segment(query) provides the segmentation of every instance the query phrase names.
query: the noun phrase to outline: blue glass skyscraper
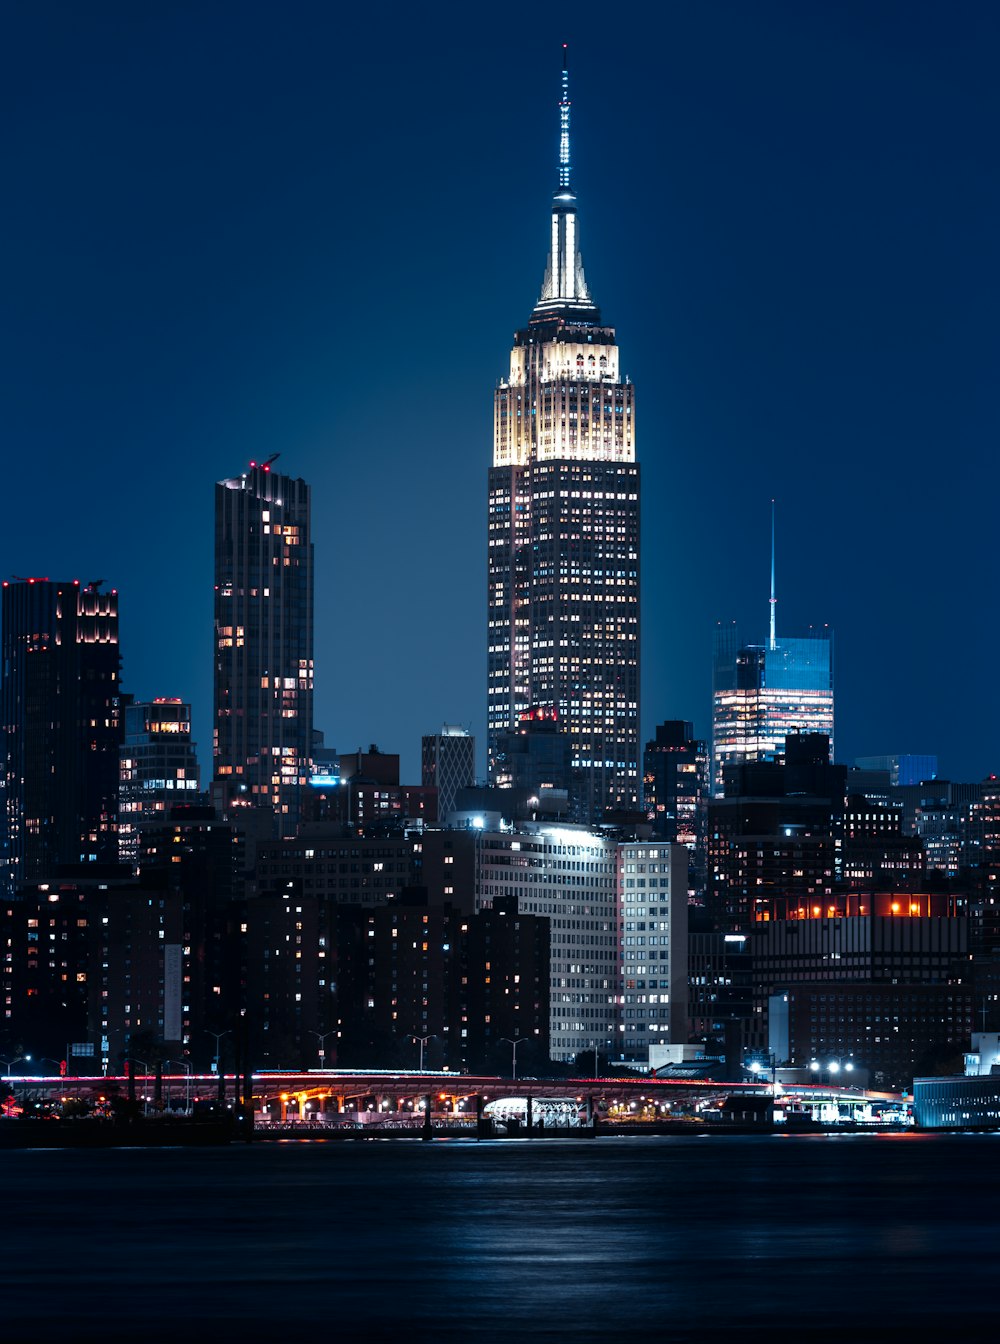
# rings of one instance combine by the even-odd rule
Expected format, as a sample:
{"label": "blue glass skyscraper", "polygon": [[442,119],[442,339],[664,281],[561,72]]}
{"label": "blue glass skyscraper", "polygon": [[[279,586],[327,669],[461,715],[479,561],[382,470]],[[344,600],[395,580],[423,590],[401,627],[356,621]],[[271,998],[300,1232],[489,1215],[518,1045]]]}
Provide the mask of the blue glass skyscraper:
{"label": "blue glass skyscraper", "polygon": [[758,644],[742,643],[736,625],[716,631],[713,664],[712,783],[715,794],[722,792],[725,765],[774,760],[783,753],[788,732],[821,733],[828,735],[832,760],[834,723],[833,636],[828,626],[802,637],[777,639],[774,552],[774,523],[772,510],[770,625],[768,641]]}
{"label": "blue glass skyscraper", "polygon": [[834,721],[833,673],[833,637],[829,630],[764,645],[742,644],[735,626],[716,633],[713,669],[713,782],[716,793],[722,788],[724,766],[737,762],[774,760],[784,751],[785,736],[790,732],[825,733],[831,738],[831,758]]}

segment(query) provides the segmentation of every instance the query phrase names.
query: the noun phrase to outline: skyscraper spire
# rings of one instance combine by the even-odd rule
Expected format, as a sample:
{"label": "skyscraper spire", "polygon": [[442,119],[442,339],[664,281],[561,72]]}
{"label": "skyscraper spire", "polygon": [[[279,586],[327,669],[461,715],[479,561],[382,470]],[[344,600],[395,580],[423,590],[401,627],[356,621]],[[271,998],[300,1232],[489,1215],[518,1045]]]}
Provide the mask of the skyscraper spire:
{"label": "skyscraper spire", "polygon": [[770,600],[770,616],[769,649],[773,651],[776,647],[776,608],[775,581],[775,502],[772,498],[771,505],[771,573]]}
{"label": "skyscraper spire", "polygon": [[560,189],[570,189],[570,107],[568,73],[568,44],[563,43],[562,93],[560,104],[560,135],[558,184]]}
{"label": "skyscraper spire", "polygon": [[532,322],[559,316],[569,321],[600,324],[600,314],[589,293],[579,250],[576,216],[576,197],[570,184],[571,167],[570,144],[570,108],[568,64],[568,46],[564,43],[559,108],[560,130],[558,165],[558,184],[553,197],[550,248],[541,295],[532,315]]}

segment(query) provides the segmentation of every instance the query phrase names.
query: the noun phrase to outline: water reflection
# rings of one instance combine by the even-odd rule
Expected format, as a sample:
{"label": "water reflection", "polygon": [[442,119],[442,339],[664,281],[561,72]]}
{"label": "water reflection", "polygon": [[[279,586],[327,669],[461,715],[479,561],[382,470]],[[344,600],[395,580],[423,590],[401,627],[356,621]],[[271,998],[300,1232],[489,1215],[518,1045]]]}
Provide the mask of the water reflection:
{"label": "water reflection", "polygon": [[995,1249],[1000,1152],[997,1136],[881,1136],[845,1135],[684,1138],[489,1143],[299,1143],[207,1150],[0,1153],[9,1233],[0,1262],[3,1320],[34,1338],[173,1339],[218,1328],[252,1341],[313,1327],[361,1338],[583,1340],[651,1339],[772,1338],[776,1325],[817,1338],[867,1338],[905,1326],[941,1329],[961,1317],[963,1339],[993,1338],[992,1321],[975,1313],[1000,1287]]}

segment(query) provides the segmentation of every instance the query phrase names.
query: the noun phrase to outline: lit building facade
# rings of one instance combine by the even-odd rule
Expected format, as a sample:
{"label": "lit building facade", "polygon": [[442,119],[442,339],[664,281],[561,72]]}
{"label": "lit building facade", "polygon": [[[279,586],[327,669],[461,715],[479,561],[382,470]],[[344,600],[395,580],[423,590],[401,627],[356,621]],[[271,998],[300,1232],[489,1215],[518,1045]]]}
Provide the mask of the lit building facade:
{"label": "lit building facade", "polygon": [[303,828],[300,836],[261,845],[257,850],[254,895],[291,889],[310,897],[321,897],[345,904],[376,906],[398,900],[406,888],[420,883],[422,845],[419,836],[393,835],[370,837],[345,834],[342,827],[334,824],[316,823]]}
{"label": "lit building facade", "polygon": [[493,463],[489,475],[488,566],[488,747],[492,777],[499,740],[532,705],[556,709],[571,744],[571,790],[576,818],[584,822],[598,819],[606,809],[638,806],[640,471],[635,459],[633,386],[621,373],[615,330],[603,324],[585,279],[578,243],[576,197],[570,186],[569,95],[564,67],[560,119],[559,181],[552,205],[549,256],[540,298],[526,326],[515,334],[508,376],[496,390]]}
{"label": "lit building facade", "polygon": [[833,751],[834,705],[833,654],[832,633],[827,629],[799,638],[770,639],[765,645],[743,644],[735,626],[716,631],[713,665],[713,789],[721,792],[726,765],[776,760],[783,751],[786,736],[792,732],[825,734],[830,740],[831,760]]}
{"label": "lit building facade", "polygon": [[618,1051],[618,999],[620,987],[618,934],[618,846],[616,840],[592,834],[582,827],[523,823],[517,832],[481,830],[473,833],[476,901],[477,909],[491,908],[500,897],[522,914],[546,916],[550,922],[550,1050],[554,1060],[572,1062],[581,1050]]}
{"label": "lit building facade", "polygon": [[150,702],[139,702],[124,706],[125,733],[120,755],[119,825],[119,853],[121,861],[134,866],[137,862],[139,847],[138,831],[143,822],[162,814],[174,805],[193,801],[200,784],[200,774],[194,745],[191,738],[191,707],[179,699],[158,698]]}
{"label": "lit building facade", "polygon": [[643,804],[656,839],[684,845],[689,849],[689,884],[692,896],[697,896],[704,892],[707,809],[709,790],[708,755],[705,742],[695,738],[693,724],[688,721],[667,721],[657,726],[654,738],[646,743],[643,755]]}
{"label": "lit building facade", "polygon": [[651,844],[646,841],[619,845],[619,913],[621,933],[621,1013],[619,1053],[624,1060],[646,1063],[650,1046],[684,1043],[688,1040],[688,849],[680,844]]}
{"label": "lit building facade", "polygon": [[58,582],[39,578],[2,583],[2,679],[0,683],[0,781],[3,787],[3,828],[0,834],[0,889],[12,895],[21,882],[38,882],[54,876],[57,866],[116,862],[121,703],[118,599],[116,590],[102,591],[100,580],[82,587],[79,581]]}
{"label": "lit building facade", "polygon": [[233,803],[273,810],[278,835],[293,834],[299,814],[302,792],[309,782],[313,716],[313,551],[310,528],[310,489],[304,481],[271,470],[269,464],[251,464],[246,474],[217,483],[215,494],[215,588],[214,771]]}

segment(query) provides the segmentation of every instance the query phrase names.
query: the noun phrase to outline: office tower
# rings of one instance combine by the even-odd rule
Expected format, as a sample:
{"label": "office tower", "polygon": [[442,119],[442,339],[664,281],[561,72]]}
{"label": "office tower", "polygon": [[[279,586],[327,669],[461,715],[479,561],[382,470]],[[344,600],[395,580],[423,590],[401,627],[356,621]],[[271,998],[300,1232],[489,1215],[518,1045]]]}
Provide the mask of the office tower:
{"label": "office tower", "polygon": [[472,913],[495,908],[503,901],[520,916],[542,916],[551,921],[550,1032],[552,1058],[571,1063],[580,1051],[597,1049],[602,1053],[619,1051],[617,1002],[621,965],[619,944],[618,841],[575,824],[522,821],[514,828],[502,827],[488,815],[471,818],[467,830],[426,831],[421,842],[422,882],[434,903],[445,901]]}
{"label": "office tower", "polygon": [[277,834],[293,834],[300,811],[301,793],[309,779],[313,713],[313,551],[310,529],[310,488],[304,481],[272,471],[269,462],[251,465],[244,475],[217,483],[215,493],[215,599],[214,762],[216,779],[225,784],[229,803],[273,810]]}
{"label": "office tower", "polygon": [[121,694],[117,591],[101,591],[103,580],[81,586],[79,581],[56,582],[45,579],[16,579],[2,584],[2,683],[0,687],[0,755],[4,800],[0,887],[11,896],[20,883],[46,881],[60,865],[116,862]]}
{"label": "office tower", "polygon": [[639,605],[639,470],[635,457],[632,384],[620,374],[615,329],[605,325],[585,279],[578,243],[576,197],[570,185],[569,93],[564,62],[560,111],[559,175],[551,212],[549,255],[541,295],[526,326],[515,333],[508,376],[496,390],[493,464],[489,474],[488,580],[488,750],[493,777],[499,738],[533,705],[556,709],[570,739],[574,814],[581,820],[599,819],[606,808],[635,808],[638,803]]}
{"label": "office tower", "polygon": [[643,756],[643,800],[648,820],[652,823],[655,839],[685,845],[689,851],[689,884],[693,894],[704,890],[705,867],[706,811],[709,792],[708,757],[705,742],[695,738],[693,724],[687,721],[667,721],[657,726],[654,739],[646,743]]}
{"label": "office tower", "polygon": [[774,516],[772,507],[770,620],[769,637],[763,645],[742,643],[736,626],[716,630],[713,665],[712,783],[715,794],[721,792],[726,765],[776,760],[782,750],[786,735],[791,733],[824,734],[828,737],[832,760],[834,715],[832,634],[827,627],[806,636],[777,638],[776,623]]}
{"label": "office tower", "polygon": [[888,754],[890,755],[857,757],[854,764],[861,770],[883,770],[889,772],[889,781],[892,786],[909,785],[917,785],[937,778],[938,770],[938,759],[936,755],[924,754]]}
{"label": "office tower", "polygon": [[437,788],[437,816],[444,821],[455,806],[455,797],[458,790],[475,784],[475,738],[462,728],[444,725],[440,733],[422,736],[422,786]]}
{"label": "office tower", "polygon": [[969,951],[969,922],[963,899],[919,889],[907,893],[874,891],[784,913],[776,907],[752,935],[755,1005],[748,1041],[752,1048],[769,1047],[779,1059],[805,1068],[812,1059],[851,1057],[856,1066],[868,1070],[876,1087],[906,1088],[914,1074],[927,1071],[928,1054],[950,1042],[949,1054],[965,1045],[974,1020]]}
{"label": "office tower", "polygon": [[119,851],[121,861],[134,866],[138,858],[140,826],[175,805],[193,801],[199,788],[200,774],[194,745],[191,738],[191,706],[177,698],[158,698],[150,702],[139,702],[126,705],[124,713],[124,741],[120,750]]}

